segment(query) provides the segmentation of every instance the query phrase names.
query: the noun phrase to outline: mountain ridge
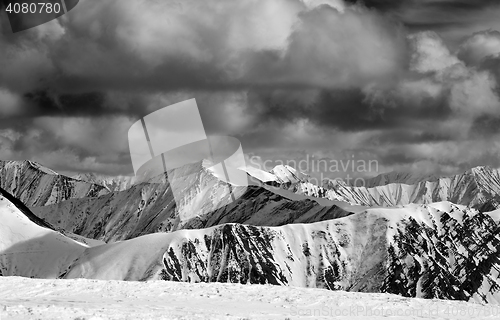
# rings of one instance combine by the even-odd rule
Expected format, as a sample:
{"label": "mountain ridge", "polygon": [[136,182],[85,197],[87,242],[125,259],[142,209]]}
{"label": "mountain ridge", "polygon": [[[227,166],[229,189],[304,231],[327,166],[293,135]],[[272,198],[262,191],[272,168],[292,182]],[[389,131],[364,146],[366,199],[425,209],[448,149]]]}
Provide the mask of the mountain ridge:
{"label": "mountain ridge", "polygon": [[0,160],[0,187],[11,194],[29,207],[40,206],[57,203],[66,200],[74,198],[93,197],[105,194],[109,191],[104,187],[99,185],[81,181],[59,174],[32,161],[4,161]]}
{"label": "mountain ridge", "polygon": [[497,252],[500,248],[499,226],[489,214],[448,202],[441,202],[429,205],[412,204],[401,208],[385,208],[371,209],[341,218],[306,224],[290,224],[278,227],[262,227],[232,223],[215,226],[207,229],[181,230],[166,234],[153,234],[86,250],[83,256],[72,265],[65,278],[84,278],[116,280],[142,280],[159,279],[188,282],[222,282],[283,285],[366,292],[387,292],[409,297],[435,298],[493,303],[500,302],[500,283],[498,277],[500,262]]}
{"label": "mountain ridge", "polygon": [[[164,280],[188,282],[228,282],[269,284],[366,292],[386,292],[408,297],[436,298],[496,304],[500,302],[500,214],[498,209],[489,213],[474,207],[490,200],[500,180],[496,170],[489,168],[476,168],[457,176],[419,183],[412,192],[412,185],[393,184],[377,187],[388,194],[381,201],[407,201],[423,187],[430,189],[418,195],[423,202],[446,197],[469,202],[467,206],[445,201],[384,207],[340,207],[328,198],[333,191],[321,189],[295,174],[279,173],[289,179],[277,188],[266,183],[230,188],[199,163],[170,173],[169,179],[182,179],[183,198],[175,199],[169,193],[170,183],[141,183],[123,191],[103,190],[104,194],[92,197],[73,198],[36,207],[24,206],[21,200],[10,202],[8,196],[0,199],[0,229],[0,273],[4,276],[12,275],[55,278],[78,278],[126,280]],[[25,162],[20,169],[14,166],[14,173],[27,172],[50,184],[53,180],[40,176],[41,172],[53,178],[57,175],[29,168],[30,164]],[[357,201],[367,194],[338,183],[337,197],[348,195]],[[84,238],[71,238],[70,232],[110,242],[85,243]],[[317,200],[306,196],[308,192],[322,192]],[[237,196],[236,202],[229,199],[231,193]],[[28,218],[31,211],[38,220]],[[373,199],[377,200],[374,194],[364,191]],[[191,176],[184,175],[187,171],[197,173]],[[67,230],[67,236],[57,230]]]}

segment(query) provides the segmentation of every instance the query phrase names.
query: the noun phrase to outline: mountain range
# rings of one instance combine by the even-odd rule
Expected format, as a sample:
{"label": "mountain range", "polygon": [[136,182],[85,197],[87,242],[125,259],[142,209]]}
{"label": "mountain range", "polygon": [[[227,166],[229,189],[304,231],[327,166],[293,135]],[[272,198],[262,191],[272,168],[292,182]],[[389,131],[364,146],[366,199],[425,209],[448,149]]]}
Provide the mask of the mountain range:
{"label": "mountain range", "polygon": [[[500,247],[499,225],[500,215],[500,175],[498,170],[486,167],[476,167],[456,176],[416,178],[406,174],[390,174],[370,179],[364,188],[339,183],[317,186],[309,182],[307,175],[287,166],[279,166],[268,172],[253,168],[244,168],[251,182],[248,187],[231,187],[212,174],[204,162],[194,163],[167,173],[170,183],[136,182],[130,177],[108,177],[86,174],[70,178],[30,161],[1,161],[0,166],[0,275],[48,278],[82,278],[116,280],[145,280],[160,279],[172,281],[258,283],[366,292],[387,292],[409,297],[433,298],[498,303],[500,295],[498,251]],[[182,199],[173,199],[171,181],[182,181],[186,187]],[[185,178],[185,170],[196,174]],[[231,192],[237,197],[231,201]]]}

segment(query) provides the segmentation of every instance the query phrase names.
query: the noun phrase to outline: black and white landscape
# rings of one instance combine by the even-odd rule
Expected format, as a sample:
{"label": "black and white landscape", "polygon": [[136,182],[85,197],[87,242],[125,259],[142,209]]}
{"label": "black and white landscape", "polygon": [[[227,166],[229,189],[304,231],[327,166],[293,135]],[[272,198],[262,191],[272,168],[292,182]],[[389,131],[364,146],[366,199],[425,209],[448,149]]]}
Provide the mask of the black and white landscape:
{"label": "black and white landscape", "polygon": [[[492,0],[185,0],[81,0],[72,2],[71,10],[54,20],[17,32],[8,21],[9,0],[0,2],[0,319],[273,319],[384,318],[405,319],[497,319],[500,315],[500,2]],[[167,167],[168,152],[160,151],[164,170],[160,174],[146,165],[138,175],[132,127],[139,124],[144,149],[153,160],[161,159],[152,146],[156,142],[171,144],[189,139],[194,122],[206,137],[229,137],[240,144],[241,157],[229,172],[224,159],[214,160],[214,145],[207,139],[210,155]],[[162,109],[188,100],[195,101],[195,121],[183,117],[171,122],[177,127],[157,129],[144,119]],[[242,185],[229,178],[236,173],[248,182]]]}
{"label": "black and white landscape", "polygon": [[[499,274],[500,262],[497,252],[500,248],[500,204],[496,201],[500,188],[497,170],[485,167],[474,168],[458,176],[436,178],[411,185],[401,181],[365,188],[338,185],[330,188],[313,188],[304,176],[290,167],[277,168],[268,173],[251,170],[255,177],[273,178],[276,184],[270,185],[268,180],[249,187],[237,201],[204,215],[198,215],[187,208],[213,206],[214,195],[229,194],[227,184],[217,180],[201,163],[191,164],[200,170],[183,206],[173,205],[169,184],[145,183],[128,185],[129,179],[92,176],[67,177],[31,161],[1,161],[1,178],[0,270],[2,275],[46,279],[82,279],[141,281],[162,280],[175,282],[253,284],[266,291],[260,284],[372,293],[390,293],[409,298],[461,300],[480,304],[455,305],[456,308],[477,308],[481,314],[492,313],[500,298]],[[255,290],[248,287],[191,286],[188,290],[210,295],[215,290]],[[55,310],[63,309],[70,315],[84,313],[80,305],[75,309],[60,302]],[[96,286],[95,291],[107,284],[100,282],[68,282],[68,286]],[[24,314],[28,308],[10,307],[7,298],[7,315]],[[296,309],[294,314],[303,316],[317,309]],[[291,311],[280,304],[279,314],[284,315]],[[50,315],[56,311],[40,310],[39,315]],[[242,312],[255,313],[241,303]],[[368,306],[375,309],[381,306],[369,301]],[[34,306],[39,309],[45,303],[40,300]],[[422,299],[411,304],[427,305]],[[208,312],[205,307],[191,314]],[[314,296],[328,293],[310,291]],[[81,304],[89,293],[82,293]],[[353,302],[359,297],[347,295]],[[118,286],[118,282],[110,282],[109,286]],[[5,281],[5,286],[18,284]],[[397,305],[398,310],[411,310]],[[442,304],[441,314],[448,308]],[[296,177],[292,182],[286,177]]]}

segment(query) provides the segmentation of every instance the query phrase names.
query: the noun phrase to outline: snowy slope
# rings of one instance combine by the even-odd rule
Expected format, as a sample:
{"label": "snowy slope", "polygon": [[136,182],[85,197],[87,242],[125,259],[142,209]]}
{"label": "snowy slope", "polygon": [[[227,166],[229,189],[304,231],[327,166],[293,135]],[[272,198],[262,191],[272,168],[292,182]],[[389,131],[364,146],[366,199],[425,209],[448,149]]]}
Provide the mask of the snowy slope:
{"label": "snowy slope", "polygon": [[265,171],[249,166],[240,168],[242,170],[246,172],[251,177],[257,179],[252,181],[260,181],[265,183],[274,182],[278,182],[278,180],[277,176],[272,173]]}
{"label": "snowy slope", "polygon": [[167,234],[153,234],[125,241],[87,249],[84,254],[71,268],[66,277],[123,280],[136,280],[159,279],[193,282],[225,282],[281,285],[367,292],[388,292],[410,297],[437,298],[499,303],[500,291],[498,276],[500,265],[497,252],[500,248],[499,226],[489,215],[447,202],[428,205],[410,205],[399,208],[385,208],[369,209],[360,213],[337,219],[307,224],[291,224],[280,227],[259,227],[236,224],[228,224],[200,230],[182,230]]}
{"label": "snowy slope", "polygon": [[490,216],[491,216],[492,219],[498,223],[500,223],[500,209],[499,209],[489,212],[486,213]]}
{"label": "snowy slope", "polygon": [[308,176],[292,167],[287,165],[279,165],[275,167],[269,172],[278,178],[276,180],[282,184],[294,184],[302,181],[306,181],[308,178]]}
{"label": "snowy slope", "polygon": [[109,192],[105,187],[98,185],[73,179],[59,174],[32,161],[0,161],[0,187],[7,191],[25,204],[30,207],[47,205],[57,203],[68,199],[99,196]]}
{"label": "snowy slope", "polygon": [[30,219],[29,215],[25,214],[27,208],[20,209],[13,203],[7,199],[2,191],[0,198],[0,275],[6,276],[13,275],[19,275],[28,277],[47,278],[54,278],[59,276],[65,272],[68,267],[88,246],[75,241],[43,225],[44,223],[33,218]]}
{"label": "snowy slope", "polygon": [[325,320],[330,319],[371,319],[375,320],[390,319],[470,319],[472,314],[474,319],[496,319],[500,311],[498,306],[455,301],[412,299],[390,294],[360,293],[262,285],[249,285],[214,283],[206,284],[202,283],[196,284],[157,281],[143,282],[100,281],[80,279],[74,280],[46,280],[11,277],[0,277],[0,318],[12,320],[40,319],[55,320],[69,320],[82,319],[95,320],[114,319],[118,320],[129,319],[139,320],[144,319],[204,319],[231,320],[254,319],[264,320],[303,319]]}

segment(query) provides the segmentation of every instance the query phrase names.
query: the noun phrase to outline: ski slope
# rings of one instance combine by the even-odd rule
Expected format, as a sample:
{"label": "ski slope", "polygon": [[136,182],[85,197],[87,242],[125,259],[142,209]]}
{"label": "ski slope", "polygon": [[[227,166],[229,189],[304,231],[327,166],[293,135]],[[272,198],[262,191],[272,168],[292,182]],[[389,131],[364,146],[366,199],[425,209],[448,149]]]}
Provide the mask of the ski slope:
{"label": "ski slope", "polygon": [[460,301],[430,300],[415,298],[406,298],[391,294],[346,292],[307,288],[298,288],[267,285],[248,285],[221,283],[184,283],[160,281],[138,282],[106,281],[81,279],[69,280],[55,280],[31,279],[16,277],[0,277],[0,319],[5,320],[49,319],[54,320],[100,320],[109,319],[120,320],[165,319],[201,320],[218,319],[233,320],[256,319],[262,320],[309,319],[314,320],[335,319],[364,320],[409,319],[498,319],[500,307]]}
{"label": "ski slope", "polygon": [[41,226],[32,221],[20,209],[1,194],[0,196],[0,275],[21,275],[29,277],[44,278],[54,278],[59,276],[66,271],[68,267],[77,257],[81,255],[88,246],[85,244],[74,240],[46,227]]}

